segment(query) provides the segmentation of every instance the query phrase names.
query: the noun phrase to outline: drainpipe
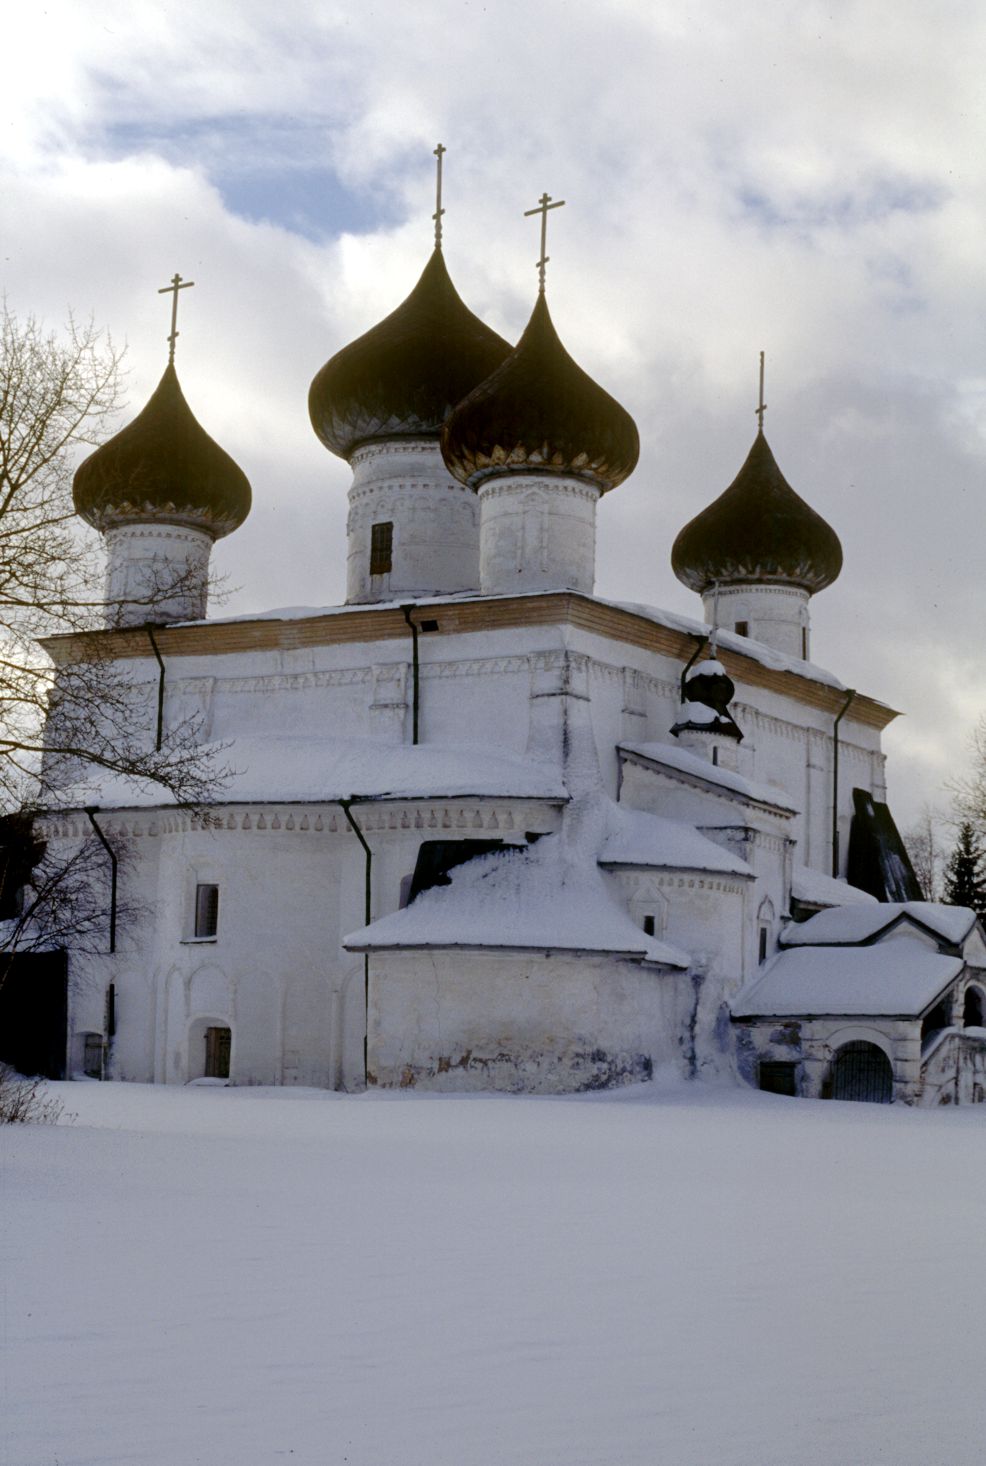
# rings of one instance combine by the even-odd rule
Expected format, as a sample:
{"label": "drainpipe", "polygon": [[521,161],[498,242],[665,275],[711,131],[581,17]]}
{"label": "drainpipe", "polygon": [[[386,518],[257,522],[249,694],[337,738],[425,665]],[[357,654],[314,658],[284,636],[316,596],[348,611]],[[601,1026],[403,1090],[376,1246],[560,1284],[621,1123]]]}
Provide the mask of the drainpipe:
{"label": "drainpipe", "polygon": [[856,689],[848,689],[844,704],[835,719],[833,729],[833,766],[832,795],[832,876],[838,879],[839,871],[838,796],[839,792],[839,725],[856,695]]}
{"label": "drainpipe", "polygon": [[[351,814],[351,806],[355,800],[353,795],[346,799],[338,801],[350,827],[356,835],[365,853],[365,897],[364,906],[365,924],[369,925],[371,921],[372,887],[372,852],[360,827]],[[368,1086],[368,1032],[369,1010],[369,953],[364,951],[364,1001],[365,1009],[364,1032],[364,1085]]]}
{"label": "drainpipe", "polygon": [[412,633],[412,679],[413,683],[412,726],[412,744],[417,745],[419,741],[419,688],[420,684],[419,661],[419,647],[418,642],[419,628],[410,615],[413,609],[413,604],[404,604],[401,608],[406,622]]}
{"label": "drainpipe", "polygon": [[114,955],[116,948],[117,906],[118,862],[117,856],[97,822],[95,817],[98,812],[98,807],[86,807],[84,811],[88,817],[91,825],[100,842],[108,854],[111,864],[111,889],[109,953]]}
{"label": "drainpipe", "polygon": [[680,700],[683,704],[686,701],[685,694],[687,674],[695,663],[707,644],[708,638],[704,635],[696,637],[697,643],[696,647],[688,662],[683,669],[680,680]]}
{"label": "drainpipe", "polygon": [[156,736],[155,749],[160,750],[162,745],[163,731],[163,720],[165,685],[165,666],[155,637],[153,623],[146,623],[145,628],[159,666],[159,677],[157,707]]}

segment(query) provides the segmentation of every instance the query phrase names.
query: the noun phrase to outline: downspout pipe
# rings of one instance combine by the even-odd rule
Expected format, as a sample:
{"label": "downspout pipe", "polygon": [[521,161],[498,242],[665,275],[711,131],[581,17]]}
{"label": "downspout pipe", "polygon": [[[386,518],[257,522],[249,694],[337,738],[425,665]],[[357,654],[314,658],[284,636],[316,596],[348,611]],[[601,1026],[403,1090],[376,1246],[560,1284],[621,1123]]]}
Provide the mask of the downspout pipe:
{"label": "downspout pipe", "polygon": [[686,678],[689,672],[706,646],[709,640],[706,635],[696,636],[696,646],[689,660],[682,671],[680,681],[680,702],[685,703]]}
{"label": "downspout pipe", "polygon": [[162,745],[165,686],[165,665],[155,636],[153,623],[146,623],[145,628],[159,667],[159,675],[157,705],[155,750],[160,750]]}
{"label": "downspout pipe", "polygon": [[[365,925],[369,925],[372,918],[372,852],[360,827],[352,816],[351,807],[355,800],[355,795],[348,798],[338,801],[349,825],[357,837],[365,853],[365,874],[364,909]],[[368,1086],[369,969],[369,953],[364,951],[364,1043],[363,1047],[364,1069],[364,1085]]]}
{"label": "downspout pipe", "polygon": [[835,879],[839,877],[839,841],[838,818],[839,776],[839,734],[840,724],[856,695],[856,689],[848,689],[844,704],[836,716],[833,727],[833,765],[832,788],[832,874]]}
{"label": "downspout pipe", "polygon": [[419,745],[419,710],[420,690],[419,641],[419,628],[412,618],[413,604],[405,604],[400,607],[412,635],[412,745]]}
{"label": "downspout pipe", "polygon": [[96,815],[99,811],[97,807],[86,807],[84,811],[96,835],[109,857],[111,865],[111,887],[109,953],[114,955],[116,948],[117,910],[118,870],[118,859],[116,854],[96,820]]}

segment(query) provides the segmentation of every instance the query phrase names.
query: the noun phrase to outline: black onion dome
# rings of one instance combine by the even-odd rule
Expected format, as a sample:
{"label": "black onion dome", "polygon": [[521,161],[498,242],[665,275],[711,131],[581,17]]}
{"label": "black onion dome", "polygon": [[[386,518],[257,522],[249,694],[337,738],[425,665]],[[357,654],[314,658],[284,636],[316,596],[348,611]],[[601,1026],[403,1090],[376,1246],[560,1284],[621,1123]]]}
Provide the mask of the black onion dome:
{"label": "black onion dome", "polygon": [[624,481],[634,469],[639,455],[639,438],[636,425],[625,409],[574,362],[558,339],[543,293],[538,298],[529,322],[516,348],[496,371],[457,406],[442,431],[442,451],[448,469],[460,482],[476,485],[492,475],[514,472],[560,473],[591,479],[604,491]]}
{"label": "black onion dome", "polygon": [[835,581],[842,567],[842,547],[833,529],[787,484],[761,430],[734,482],[711,504],[682,529],[672,547],[671,562],[675,575],[688,587],[703,594],[715,583],[783,583],[801,587],[813,594]]}
{"label": "black onion dome", "polygon": [[450,410],[505,359],[512,347],[468,309],[451,282],[441,251],[436,247],[411,294],[388,317],[334,355],[313,378],[309,393],[309,412],[315,433],[328,449],[346,459],[361,443],[399,437],[437,438]]}
{"label": "black onion dome", "polygon": [[169,363],[157,388],[140,414],[83,462],[74,475],[73,494],[76,511],[95,528],[103,530],[117,523],[156,520],[200,527],[217,539],[238,527],[249,514],[252,496],[248,479],[231,457],[205,432],[192,413],[183,394],[173,364]]}

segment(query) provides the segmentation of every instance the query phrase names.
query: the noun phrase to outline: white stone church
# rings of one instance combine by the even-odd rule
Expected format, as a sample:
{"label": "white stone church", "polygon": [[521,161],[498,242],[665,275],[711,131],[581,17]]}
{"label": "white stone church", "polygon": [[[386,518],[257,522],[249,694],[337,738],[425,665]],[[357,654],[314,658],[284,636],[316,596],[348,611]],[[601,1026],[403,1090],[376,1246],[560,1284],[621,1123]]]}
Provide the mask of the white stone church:
{"label": "white stone church", "polygon": [[[930,1104],[981,1100],[986,1088],[986,946],[972,912],[924,903],[886,805],[881,732],[896,714],[812,661],[810,597],[837,579],[843,557],[835,532],[786,483],[761,428],[733,483],[685,525],[670,551],[676,575],[702,598],[701,621],[607,599],[595,592],[595,519],[638,460],[638,435],[630,415],[572,360],[558,338],[542,290],[516,347],[494,334],[458,297],[438,246],[406,301],[318,371],[309,393],[312,425],[323,445],[350,463],[347,603],[336,608],[205,618],[212,542],[241,525],[251,505],[246,477],[194,419],[171,364],[142,413],[77,470],[76,510],[106,537],[108,601],[124,610],[100,636],[146,701],[149,738],[161,693],[165,725],[193,717],[231,772],[210,809],[193,815],[116,779],[70,790],[44,823],[48,841],[78,841],[94,812],[109,845],[127,845],[120,897],[146,911],[101,957],[69,953],[68,1067],[112,1079],[180,1084],[206,1077],[238,1084],[566,1093],[645,1080],[658,1071],[726,1078],[783,1093]],[[148,635],[145,588],[165,573],[180,586]],[[47,643],[57,663],[72,659],[73,641]]]}

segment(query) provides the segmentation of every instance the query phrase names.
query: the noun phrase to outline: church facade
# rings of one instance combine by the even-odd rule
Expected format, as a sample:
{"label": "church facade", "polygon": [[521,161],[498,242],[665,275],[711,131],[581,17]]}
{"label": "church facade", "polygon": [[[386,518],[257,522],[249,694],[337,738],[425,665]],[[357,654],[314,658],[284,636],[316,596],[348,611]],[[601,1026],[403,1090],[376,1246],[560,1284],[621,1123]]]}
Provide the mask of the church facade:
{"label": "church facade", "polygon": [[[881,732],[896,714],[879,701],[847,688],[811,660],[810,598],[837,578],[842,554],[835,532],[787,484],[761,429],[733,484],[684,528],[671,549],[675,573],[702,598],[702,620],[609,600],[595,593],[595,516],[637,463],[635,423],[564,351],[541,289],[522,339],[511,348],[461,302],[437,246],[413,292],[389,317],[331,358],[311,383],[310,414],[320,441],[351,464],[346,604],[335,608],[206,619],[210,547],[246,517],[251,491],[238,467],[195,421],[171,364],[141,415],[81,465],[74,485],[77,511],[106,537],[109,620],[101,646],[126,669],[152,738],[159,696],[167,726],[188,720],[229,771],[208,808],[185,811],[119,779],[80,780],[43,819],[48,842],[78,842],[93,810],[108,841],[128,851],[119,876],[140,919],[124,926],[112,954],[69,953],[69,1065],[121,1080],[559,1092],[600,1088],[670,1072],[723,1077],[790,1094],[927,1102],[981,1100],[986,1084],[986,947],[972,913],[923,903],[886,804]],[[147,588],[174,584],[148,637]],[[57,664],[70,666],[78,645],[70,636],[46,644]]]}

